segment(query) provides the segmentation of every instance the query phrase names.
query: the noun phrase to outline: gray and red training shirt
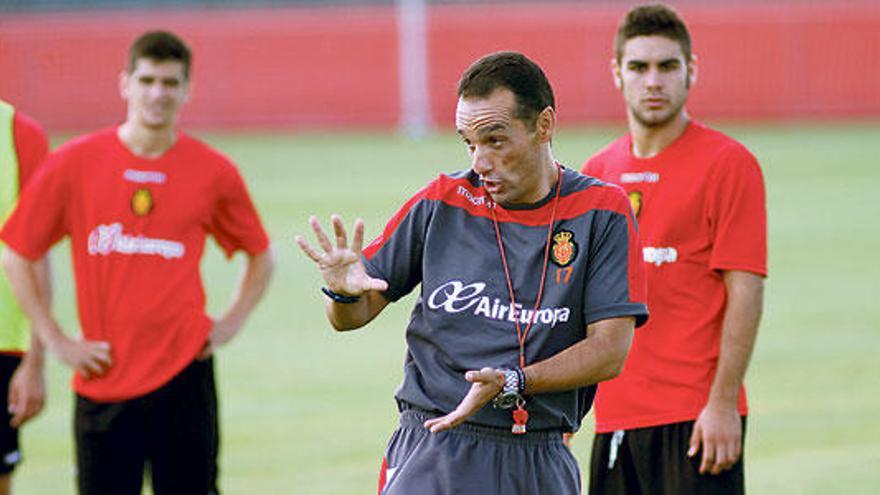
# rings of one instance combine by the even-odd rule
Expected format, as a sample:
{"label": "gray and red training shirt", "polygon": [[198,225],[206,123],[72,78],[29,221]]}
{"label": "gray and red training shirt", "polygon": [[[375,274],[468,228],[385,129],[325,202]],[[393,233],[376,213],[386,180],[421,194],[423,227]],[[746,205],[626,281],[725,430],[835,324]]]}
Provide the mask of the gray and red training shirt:
{"label": "gray and red training shirt", "polygon": [[[541,304],[535,316],[533,309],[538,293],[548,229],[556,194],[555,185],[548,196],[535,204],[515,207],[496,205],[481,187],[478,176],[471,170],[441,175],[407,201],[363,253],[367,273],[390,284],[385,297],[394,302],[421,284],[421,290],[405,334],[408,346],[404,380],[395,396],[404,406],[445,413],[454,409],[470,388],[463,373],[485,367],[513,367],[518,365],[519,348],[506,279],[490,209],[495,207],[523,329],[531,317],[535,319],[525,344],[526,364],[544,360],[586,338],[586,325],[607,318],[635,316],[639,326],[647,320],[643,266],[629,200],[620,188],[563,168],[562,184],[552,237],[550,256]],[[591,404],[595,386],[585,389],[528,396],[529,430],[552,429],[575,431]],[[487,406],[468,420],[473,424],[509,428],[512,422],[510,412]]]}

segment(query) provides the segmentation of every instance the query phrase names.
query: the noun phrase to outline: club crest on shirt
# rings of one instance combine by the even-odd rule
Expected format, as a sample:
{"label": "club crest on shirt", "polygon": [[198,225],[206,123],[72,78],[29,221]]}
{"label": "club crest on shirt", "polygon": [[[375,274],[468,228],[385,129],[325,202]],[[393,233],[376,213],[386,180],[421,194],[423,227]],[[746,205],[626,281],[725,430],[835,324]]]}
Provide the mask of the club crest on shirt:
{"label": "club crest on shirt", "polygon": [[570,264],[576,257],[578,253],[578,247],[573,238],[575,233],[566,230],[562,230],[553,235],[553,243],[551,249],[551,259],[553,263],[560,267],[564,267]]}
{"label": "club crest on shirt", "polygon": [[631,205],[633,211],[636,217],[638,217],[640,213],[642,205],[642,193],[639,191],[631,191],[628,195]]}
{"label": "club crest on shirt", "polygon": [[144,216],[150,213],[154,206],[152,194],[148,188],[137,188],[134,192],[131,198],[131,202],[130,203],[132,211],[138,216]]}

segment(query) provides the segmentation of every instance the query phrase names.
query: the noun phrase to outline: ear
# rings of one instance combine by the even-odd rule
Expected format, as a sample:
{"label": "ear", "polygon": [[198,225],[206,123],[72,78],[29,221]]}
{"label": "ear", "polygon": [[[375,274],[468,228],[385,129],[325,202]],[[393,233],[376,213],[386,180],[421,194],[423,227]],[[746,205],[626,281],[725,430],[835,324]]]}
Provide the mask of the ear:
{"label": "ear", "polygon": [[118,82],[118,87],[121,98],[125,101],[127,101],[129,96],[128,91],[128,84],[130,77],[129,73],[124,69],[119,73]]}
{"label": "ear", "polygon": [[183,102],[188,102],[191,96],[193,88],[193,84],[189,78],[186,78],[183,83],[184,85],[184,93]]}
{"label": "ear", "polygon": [[697,81],[698,70],[697,65],[697,55],[692,53],[691,58],[687,65],[688,73],[687,72],[688,81],[688,87],[691,87],[695,85]]}
{"label": "ear", "polygon": [[550,142],[555,131],[556,123],[557,123],[555,110],[552,107],[548,106],[537,116],[536,127],[537,134],[541,142]]}
{"label": "ear", "polygon": [[622,90],[623,83],[621,77],[621,69],[616,58],[612,58],[610,62],[610,68],[613,80],[615,86],[618,90]]}

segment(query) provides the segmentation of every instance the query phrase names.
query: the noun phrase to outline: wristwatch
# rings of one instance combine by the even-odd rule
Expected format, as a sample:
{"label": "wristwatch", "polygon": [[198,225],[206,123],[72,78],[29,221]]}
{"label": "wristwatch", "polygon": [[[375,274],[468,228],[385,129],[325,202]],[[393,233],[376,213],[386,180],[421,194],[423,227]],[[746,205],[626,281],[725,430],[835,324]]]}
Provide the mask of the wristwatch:
{"label": "wristwatch", "polygon": [[494,407],[502,409],[509,409],[517,405],[518,401],[522,398],[521,392],[524,388],[524,380],[521,380],[521,371],[514,369],[499,369],[504,375],[504,385],[502,389],[494,399],[493,402]]}

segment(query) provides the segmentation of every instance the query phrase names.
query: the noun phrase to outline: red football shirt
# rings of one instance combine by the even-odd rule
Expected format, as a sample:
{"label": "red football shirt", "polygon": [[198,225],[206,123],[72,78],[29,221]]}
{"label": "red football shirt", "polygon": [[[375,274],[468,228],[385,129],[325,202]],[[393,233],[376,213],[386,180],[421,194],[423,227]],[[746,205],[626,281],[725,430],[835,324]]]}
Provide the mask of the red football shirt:
{"label": "red football shirt", "polygon": [[211,234],[229,256],[240,249],[255,255],[267,249],[268,239],[238,171],[224,156],[182,133],[172,148],[156,160],[134,156],[119,140],[115,127],[74,140],[51,155],[27,188],[0,236],[11,247],[29,259],[39,259],[51,245],[66,236],[70,237],[81,327],[85,339],[110,341],[113,365],[104,377],[87,380],[76,374],[73,381],[76,392],[97,401],[117,401],[139,396],[161,387],[193,360],[205,343],[212,325],[204,309],[205,297],[199,270],[206,234]]}
{"label": "red football shirt", "polygon": [[16,110],[13,119],[13,130],[14,142],[18,160],[19,172],[19,188],[23,189],[48,153],[48,141],[45,133],[36,121]]}
{"label": "red football shirt", "polygon": [[[725,288],[721,271],[740,270],[766,276],[766,225],[765,194],[761,170],[755,158],[738,142],[697,122],[691,122],[681,136],[655,157],[641,160],[633,156],[631,135],[622,137],[588,160],[583,173],[624,186],[637,215],[648,284],[648,306],[652,317],[637,333],[621,376],[600,385],[595,403],[596,432],[605,432],[695,420],[707,401],[717,364],[725,302]],[[740,394],[738,407],[741,414],[748,413],[744,388]]]}

